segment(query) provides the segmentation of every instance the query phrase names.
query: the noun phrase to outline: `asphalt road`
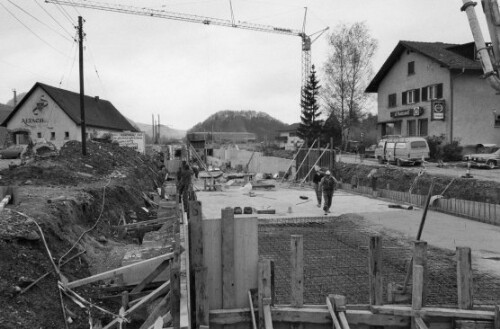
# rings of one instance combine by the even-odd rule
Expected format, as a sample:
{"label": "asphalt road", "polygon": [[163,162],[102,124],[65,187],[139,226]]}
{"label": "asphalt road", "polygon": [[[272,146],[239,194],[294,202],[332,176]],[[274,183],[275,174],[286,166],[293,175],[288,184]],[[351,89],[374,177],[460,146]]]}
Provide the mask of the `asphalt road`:
{"label": "asphalt road", "polygon": [[[459,177],[465,174],[467,169],[464,163],[456,162],[458,163],[447,163],[444,168],[439,168],[436,163],[427,162],[424,166],[406,166],[398,167],[403,169],[418,172],[424,167],[427,173],[435,175],[443,175],[453,177]],[[500,168],[493,169],[471,168],[470,171],[471,175],[476,179],[500,182]],[[337,156],[337,161],[348,163],[360,163],[359,157],[353,154],[342,154]],[[392,166],[394,165],[383,164],[379,164],[375,158],[364,158],[363,164],[378,166]]]}

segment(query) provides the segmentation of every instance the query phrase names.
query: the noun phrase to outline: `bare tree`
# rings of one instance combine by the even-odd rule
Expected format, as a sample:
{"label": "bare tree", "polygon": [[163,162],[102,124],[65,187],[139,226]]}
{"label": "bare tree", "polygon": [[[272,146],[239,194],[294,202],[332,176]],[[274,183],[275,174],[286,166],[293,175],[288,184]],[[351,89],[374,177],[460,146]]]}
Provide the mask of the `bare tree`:
{"label": "bare tree", "polygon": [[377,40],[370,36],[368,28],[364,22],[357,22],[351,25],[339,24],[329,36],[329,42],[330,54],[324,66],[324,86],[322,96],[326,109],[337,118],[340,123],[342,130],[343,145],[346,147],[352,125],[358,121],[363,112],[368,95],[364,93],[365,88],[371,77],[372,73],[371,61],[377,47]]}

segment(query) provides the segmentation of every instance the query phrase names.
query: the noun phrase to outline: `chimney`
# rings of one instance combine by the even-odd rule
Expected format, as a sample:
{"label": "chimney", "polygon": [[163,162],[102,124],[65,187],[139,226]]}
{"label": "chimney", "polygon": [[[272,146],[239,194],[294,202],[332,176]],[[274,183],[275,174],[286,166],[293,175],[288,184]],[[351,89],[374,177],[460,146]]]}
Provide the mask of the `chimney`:
{"label": "chimney", "polygon": [[14,107],[18,106],[17,105],[17,93],[16,89],[13,89],[13,94],[14,98],[13,96],[14,102]]}
{"label": "chimney", "polygon": [[96,96],[94,97],[96,102],[100,101],[99,100],[99,96]]}

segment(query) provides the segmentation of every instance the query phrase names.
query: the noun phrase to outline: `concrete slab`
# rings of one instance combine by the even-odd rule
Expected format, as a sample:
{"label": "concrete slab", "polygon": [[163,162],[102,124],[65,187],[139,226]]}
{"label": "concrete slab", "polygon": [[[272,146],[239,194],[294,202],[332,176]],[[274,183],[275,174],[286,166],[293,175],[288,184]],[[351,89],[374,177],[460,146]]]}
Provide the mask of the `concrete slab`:
{"label": "concrete slab", "polygon": [[[262,214],[258,214],[258,218],[306,217],[313,216],[315,217],[324,215],[322,208],[318,208],[314,190],[311,188],[296,189],[292,188],[277,188],[274,190],[253,190],[254,196],[248,195],[249,190],[239,187],[232,187],[223,191],[215,191],[211,192],[201,191],[197,192],[197,197],[202,203],[202,209],[204,217],[208,219],[220,218],[222,209],[226,207],[251,207],[258,210],[275,209],[276,215]],[[391,211],[388,207],[389,202],[383,201],[345,192],[341,190],[337,190],[333,196],[331,212],[328,216],[338,216],[342,214],[349,213]],[[307,196],[308,200],[301,199],[300,196]],[[246,216],[255,217],[256,215],[252,214]],[[236,215],[243,217],[247,215]]]}

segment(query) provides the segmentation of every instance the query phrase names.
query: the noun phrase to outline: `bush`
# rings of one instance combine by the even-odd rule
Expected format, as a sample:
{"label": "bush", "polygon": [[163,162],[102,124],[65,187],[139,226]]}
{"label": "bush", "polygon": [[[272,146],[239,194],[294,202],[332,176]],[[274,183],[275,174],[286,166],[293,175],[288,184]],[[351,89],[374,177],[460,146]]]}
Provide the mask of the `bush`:
{"label": "bush", "polygon": [[434,160],[436,160],[436,157],[438,152],[438,148],[444,141],[445,137],[442,133],[442,135],[438,136],[433,135],[426,138],[429,146],[430,154],[430,158]]}
{"label": "bush", "polygon": [[460,161],[462,157],[462,153],[463,147],[459,145],[459,141],[452,141],[452,142],[443,146],[443,160],[446,161]]}

